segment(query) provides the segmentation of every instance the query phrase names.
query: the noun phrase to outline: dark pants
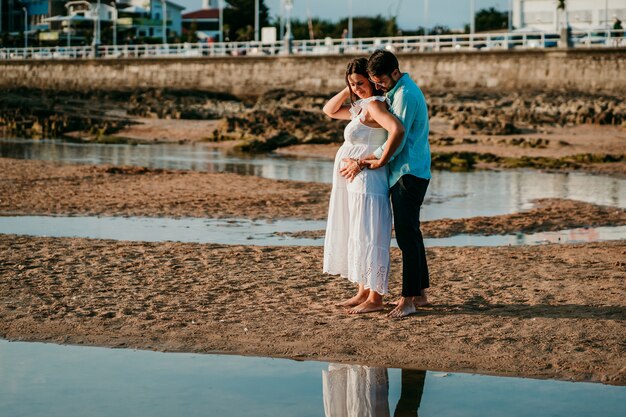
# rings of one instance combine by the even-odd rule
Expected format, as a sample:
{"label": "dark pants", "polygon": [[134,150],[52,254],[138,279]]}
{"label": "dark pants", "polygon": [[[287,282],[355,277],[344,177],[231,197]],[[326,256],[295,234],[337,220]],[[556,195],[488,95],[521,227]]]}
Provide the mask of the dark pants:
{"label": "dark pants", "polygon": [[423,239],[420,227],[420,210],[428,186],[429,180],[408,174],[401,177],[395,185],[390,188],[394,220],[394,224],[397,243],[402,252],[403,272],[403,280],[402,297],[420,296],[422,290],[429,287],[429,276]]}

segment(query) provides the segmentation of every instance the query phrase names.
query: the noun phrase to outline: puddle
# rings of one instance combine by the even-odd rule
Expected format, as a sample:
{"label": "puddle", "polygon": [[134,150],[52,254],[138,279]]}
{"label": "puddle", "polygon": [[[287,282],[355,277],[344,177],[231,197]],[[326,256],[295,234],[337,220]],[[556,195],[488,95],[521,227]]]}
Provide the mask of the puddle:
{"label": "puddle", "polygon": [[596,384],[381,368],[307,361],[299,362],[284,359],[179,353],[169,353],[17,342],[0,341],[0,410],[3,415],[15,417],[131,416],[230,416],[272,416],[381,417],[391,416],[429,416],[527,416],[546,415],[576,417],[593,415],[606,417],[623,416],[626,388]]}
{"label": "puddle", "polygon": [[[221,149],[212,148],[205,144],[163,144],[143,145],[83,144],[49,140],[14,140],[2,139],[0,143],[0,157],[57,161],[65,163],[131,165],[159,168],[234,173],[269,178],[330,183],[332,178],[333,161],[316,158],[298,158],[272,154],[252,155],[228,153]],[[595,204],[626,207],[626,180],[622,179],[579,173],[545,173],[534,171],[484,171],[464,172],[434,171],[422,212],[422,220],[433,220],[443,218],[460,218],[508,214],[531,208],[533,198],[559,198],[579,200]]]}
{"label": "puddle", "polygon": [[0,157],[53,161],[71,164],[99,164],[128,165],[164,169],[212,172],[229,172],[244,175],[250,175],[273,179],[286,179],[304,181],[324,182],[328,183],[332,181],[332,162],[325,159],[290,157],[274,154],[256,154],[234,153],[202,143],[180,144],[107,144],[77,143],[54,140],[38,140],[0,139]]}
{"label": "puddle", "polygon": [[[284,246],[323,246],[323,239],[279,235],[279,233],[289,233],[325,229],[325,221],[282,220],[278,221],[255,221],[243,219],[154,218],[136,217],[68,217],[46,216],[0,216],[0,233],[36,236],[71,237],[156,242],[169,241],[239,245]],[[478,235],[460,235],[444,238],[425,239],[426,247],[447,246],[482,246],[531,245],[547,243],[572,243],[626,239],[626,226],[566,230],[557,232],[545,232],[530,234],[482,236]],[[391,246],[398,247],[394,238]]]}
{"label": "puddle", "polygon": [[307,246],[319,244],[319,240],[311,239],[298,239],[282,236],[276,236],[274,232],[294,232],[321,229],[325,229],[325,221],[280,220],[276,221],[256,221],[244,219],[158,218],[134,217],[88,217],[26,216],[0,216],[0,233],[39,236],[62,237],[75,237],[153,242],[170,241],[240,245],[261,245],[272,246],[295,245]]}

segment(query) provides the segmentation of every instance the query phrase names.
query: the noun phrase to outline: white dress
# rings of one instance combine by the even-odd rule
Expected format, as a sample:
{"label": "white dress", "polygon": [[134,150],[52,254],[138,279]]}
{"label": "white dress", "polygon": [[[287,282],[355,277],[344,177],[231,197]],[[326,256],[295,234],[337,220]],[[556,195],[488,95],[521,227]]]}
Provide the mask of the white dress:
{"label": "white dress", "polygon": [[388,294],[389,257],[392,221],[389,193],[387,169],[383,168],[373,170],[363,169],[350,184],[343,178],[339,171],[344,165],[342,158],[361,158],[370,154],[387,140],[387,131],[382,128],[373,128],[363,124],[368,104],[374,100],[387,101],[384,97],[377,96],[357,101],[351,109],[352,119],[345,129],[344,134],[345,141],[338,151],[335,160],[332,187],[324,246],[324,257],[323,272],[344,277],[355,283],[363,284],[367,288],[382,294]]}

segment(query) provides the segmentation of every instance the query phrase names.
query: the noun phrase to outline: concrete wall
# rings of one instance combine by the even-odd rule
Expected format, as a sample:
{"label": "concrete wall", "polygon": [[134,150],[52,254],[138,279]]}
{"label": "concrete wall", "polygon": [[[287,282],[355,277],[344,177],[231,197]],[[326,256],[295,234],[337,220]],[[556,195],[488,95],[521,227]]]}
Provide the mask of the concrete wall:
{"label": "concrete wall", "polygon": [[[237,95],[256,96],[268,90],[279,88],[327,93],[336,91],[344,87],[343,76],[346,64],[351,57],[346,55],[319,57],[263,57],[99,60],[71,61],[0,61],[0,88],[26,87],[48,89],[89,91],[94,89],[123,90],[145,87],[152,88],[191,89],[230,93]],[[467,91],[481,89],[504,91],[537,90],[547,91],[564,90],[592,93],[626,94],[626,49],[579,50],[464,52],[414,54],[398,55],[402,71],[409,72],[424,90],[444,90]]]}

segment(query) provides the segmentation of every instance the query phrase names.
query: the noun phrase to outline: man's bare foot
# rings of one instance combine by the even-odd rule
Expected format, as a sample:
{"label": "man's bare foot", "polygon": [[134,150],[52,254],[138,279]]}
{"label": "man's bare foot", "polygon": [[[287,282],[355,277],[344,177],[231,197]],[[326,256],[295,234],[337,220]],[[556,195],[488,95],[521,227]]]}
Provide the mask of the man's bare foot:
{"label": "man's bare foot", "polygon": [[366,301],[347,311],[348,314],[360,314],[373,312],[383,310],[383,306],[382,302],[377,302],[366,300]]}
{"label": "man's bare foot", "polygon": [[345,301],[335,304],[335,306],[340,307],[354,307],[359,305],[363,303],[368,299],[369,291],[365,291],[367,292],[359,292],[358,294],[351,298]]}
{"label": "man's bare foot", "polygon": [[428,306],[431,304],[430,303],[425,295],[422,296],[417,296],[413,298],[413,303],[415,307],[423,307]]}
{"label": "man's bare foot", "polygon": [[416,312],[416,309],[414,304],[412,298],[408,297],[402,297],[395,308],[389,313],[388,312],[388,317],[395,318],[399,318],[407,316]]}
{"label": "man's bare foot", "polygon": [[[421,307],[430,306],[430,302],[429,302],[425,293],[423,293],[423,295],[413,297],[413,303],[415,307]],[[395,301],[390,303],[390,304],[394,306],[398,306],[400,302],[401,301]]]}

